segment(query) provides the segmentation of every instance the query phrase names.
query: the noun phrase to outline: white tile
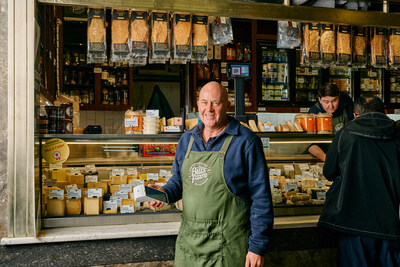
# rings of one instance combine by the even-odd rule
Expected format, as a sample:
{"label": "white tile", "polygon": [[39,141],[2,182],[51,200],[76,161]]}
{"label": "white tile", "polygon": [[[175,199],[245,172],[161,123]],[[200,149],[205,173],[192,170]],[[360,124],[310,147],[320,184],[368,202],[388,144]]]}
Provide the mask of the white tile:
{"label": "white tile", "polygon": [[87,125],[86,124],[87,111],[80,111],[80,120],[79,124],[81,128],[83,125]]}
{"label": "white tile", "polygon": [[114,118],[114,113],[116,112],[112,111],[107,111],[105,112],[104,113],[104,118],[105,120],[109,120]]}
{"label": "white tile", "polygon": [[82,128],[84,128],[89,125],[96,125],[96,120],[94,119],[88,119],[86,120],[86,124],[84,127],[82,124]]}
{"label": "white tile", "polygon": [[86,118],[87,119],[91,120],[95,120],[96,118],[96,111],[87,111]]}
{"label": "white tile", "polygon": [[105,115],[105,111],[96,111],[96,123],[100,124],[102,123],[104,124]]}

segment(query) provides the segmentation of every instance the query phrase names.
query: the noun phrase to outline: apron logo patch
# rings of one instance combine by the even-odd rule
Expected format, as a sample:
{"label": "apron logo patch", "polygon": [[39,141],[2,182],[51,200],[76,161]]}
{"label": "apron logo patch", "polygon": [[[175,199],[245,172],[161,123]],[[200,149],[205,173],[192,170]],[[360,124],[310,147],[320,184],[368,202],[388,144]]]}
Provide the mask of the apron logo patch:
{"label": "apron logo patch", "polygon": [[209,174],[211,171],[210,167],[206,164],[201,162],[197,162],[197,163],[192,164],[189,170],[189,177],[194,185],[202,185],[207,182]]}

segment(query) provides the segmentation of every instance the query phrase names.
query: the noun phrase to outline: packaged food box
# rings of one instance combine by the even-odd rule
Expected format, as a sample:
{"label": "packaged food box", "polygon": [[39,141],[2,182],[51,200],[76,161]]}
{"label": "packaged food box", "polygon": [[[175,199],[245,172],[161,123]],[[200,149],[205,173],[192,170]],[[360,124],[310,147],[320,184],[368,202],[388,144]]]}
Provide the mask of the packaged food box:
{"label": "packaged food box", "polygon": [[140,150],[143,157],[148,157],[167,156],[175,156],[176,146],[178,145],[174,144],[142,144],[144,145],[140,145]]}

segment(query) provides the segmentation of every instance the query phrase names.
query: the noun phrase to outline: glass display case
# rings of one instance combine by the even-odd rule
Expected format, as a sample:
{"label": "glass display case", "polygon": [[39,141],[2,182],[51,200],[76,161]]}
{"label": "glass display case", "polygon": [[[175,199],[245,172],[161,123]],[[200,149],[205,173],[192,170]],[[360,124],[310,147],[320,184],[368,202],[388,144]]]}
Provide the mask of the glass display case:
{"label": "glass display case", "polygon": [[396,103],[400,103],[400,71],[398,70],[390,70],[390,88],[389,95],[390,103],[392,104]]}
{"label": "glass display case", "polygon": [[334,67],[330,67],[329,72],[329,82],[337,85],[340,91],[346,93],[352,98],[354,94],[352,82],[353,78],[352,68],[345,66],[336,66]]}
{"label": "glass display case", "polygon": [[[172,168],[175,150],[181,134],[161,134],[157,135],[40,135],[40,145],[43,146],[47,140],[54,138],[62,139],[68,144],[70,151],[69,157],[61,166],[48,164],[43,158],[40,162],[41,180],[41,200],[42,228],[96,225],[111,225],[131,223],[149,223],[179,221],[181,205],[179,202],[162,208],[158,210],[149,207],[147,202],[135,203],[132,188],[140,184],[165,184],[172,175]],[[326,192],[330,183],[322,177],[322,163],[306,151],[311,144],[329,145],[333,135],[314,135],[299,133],[258,133],[262,141],[265,154],[269,169],[275,216],[292,215],[308,215],[320,213]]]}
{"label": "glass display case", "polygon": [[360,95],[364,95],[371,94],[381,98],[383,101],[384,97],[383,92],[384,92],[383,87],[383,69],[370,68],[367,68],[363,69],[359,69],[360,75]]}

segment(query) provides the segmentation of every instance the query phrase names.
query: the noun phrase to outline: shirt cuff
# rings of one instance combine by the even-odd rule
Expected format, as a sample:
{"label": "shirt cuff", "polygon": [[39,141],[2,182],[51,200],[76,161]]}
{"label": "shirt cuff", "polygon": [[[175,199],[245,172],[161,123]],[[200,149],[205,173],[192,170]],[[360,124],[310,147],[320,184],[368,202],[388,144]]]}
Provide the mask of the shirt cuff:
{"label": "shirt cuff", "polygon": [[249,245],[249,247],[248,251],[249,251],[258,255],[264,257],[264,256],[266,252],[266,250],[261,248],[256,247],[251,245]]}

